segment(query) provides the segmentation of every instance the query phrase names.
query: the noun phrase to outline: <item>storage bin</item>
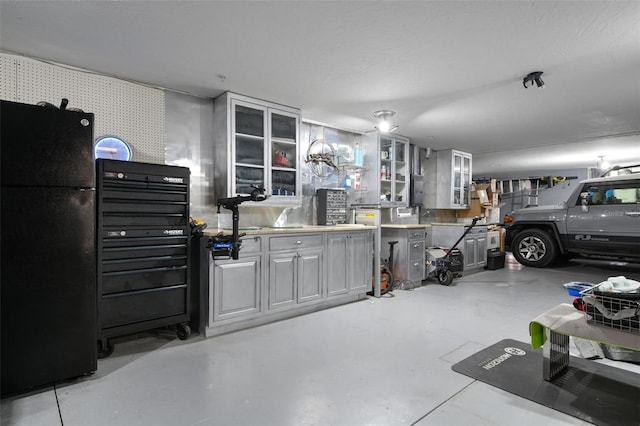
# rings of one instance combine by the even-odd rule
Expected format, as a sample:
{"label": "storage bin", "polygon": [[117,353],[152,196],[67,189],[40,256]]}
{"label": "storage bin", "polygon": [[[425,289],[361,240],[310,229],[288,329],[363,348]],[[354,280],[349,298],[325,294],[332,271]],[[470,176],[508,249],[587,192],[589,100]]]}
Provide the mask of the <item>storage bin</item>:
{"label": "storage bin", "polygon": [[485,268],[489,270],[494,270],[504,268],[505,260],[505,252],[494,251],[488,250],[487,253],[487,264]]}

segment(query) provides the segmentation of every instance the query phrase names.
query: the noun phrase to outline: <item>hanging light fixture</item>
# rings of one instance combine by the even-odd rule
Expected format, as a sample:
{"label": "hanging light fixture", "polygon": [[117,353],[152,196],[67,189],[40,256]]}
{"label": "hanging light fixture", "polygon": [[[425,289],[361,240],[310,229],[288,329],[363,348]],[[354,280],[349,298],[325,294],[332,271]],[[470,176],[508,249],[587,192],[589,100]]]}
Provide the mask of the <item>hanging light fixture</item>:
{"label": "hanging light fixture", "polygon": [[398,126],[392,124],[388,119],[395,115],[395,111],[387,110],[374,111],[373,115],[379,120],[376,128],[382,133],[388,133],[392,132],[398,128]]}

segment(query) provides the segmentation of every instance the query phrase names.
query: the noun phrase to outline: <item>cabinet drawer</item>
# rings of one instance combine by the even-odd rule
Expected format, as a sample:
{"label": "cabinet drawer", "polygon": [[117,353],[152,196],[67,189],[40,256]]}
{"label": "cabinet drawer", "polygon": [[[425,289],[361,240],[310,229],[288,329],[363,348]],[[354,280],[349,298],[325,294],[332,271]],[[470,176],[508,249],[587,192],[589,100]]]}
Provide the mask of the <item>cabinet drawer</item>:
{"label": "cabinet drawer", "polygon": [[186,314],[187,285],[159,289],[124,293],[103,297],[99,306],[101,326],[103,329],[113,327],[160,318]]}
{"label": "cabinet drawer", "polygon": [[424,241],[416,242],[412,242],[411,240],[408,244],[409,248],[409,259],[423,259],[424,257],[424,253],[425,249],[424,245]]}
{"label": "cabinet drawer", "polygon": [[241,238],[240,239],[241,243],[240,256],[244,254],[251,253],[260,253],[262,250],[262,236],[246,236]]}
{"label": "cabinet drawer", "polygon": [[425,278],[424,273],[425,275],[425,265],[424,261],[414,260],[409,261],[408,279],[413,282],[417,281],[421,281]]}
{"label": "cabinet drawer", "polygon": [[425,238],[425,230],[423,229],[412,229],[408,230],[408,239],[411,241],[423,241]]}
{"label": "cabinet drawer", "polygon": [[304,235],[280,237],[271,237],[269,244],[270,250],[274,251],[313,247],[321,247],[323,244],[323,237],[322,233],[317,235]]}

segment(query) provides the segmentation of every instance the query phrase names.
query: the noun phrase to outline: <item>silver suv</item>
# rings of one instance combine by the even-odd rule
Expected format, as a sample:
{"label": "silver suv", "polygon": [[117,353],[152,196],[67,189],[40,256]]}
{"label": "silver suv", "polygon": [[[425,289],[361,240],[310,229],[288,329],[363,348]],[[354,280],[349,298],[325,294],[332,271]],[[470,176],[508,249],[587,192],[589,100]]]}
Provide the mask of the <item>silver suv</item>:
{"label": "silver suv", "polygon": [[567,201],[554,206],[529,207],[517,210],[505,216],[504,223],[506,230],[506,243],[510,248],[515,259],[523,265],[535,267],[547,267],[559,259],[576,255],[628,261],[640,261],[640,173],[630,173],[594,178],[580,182]]}

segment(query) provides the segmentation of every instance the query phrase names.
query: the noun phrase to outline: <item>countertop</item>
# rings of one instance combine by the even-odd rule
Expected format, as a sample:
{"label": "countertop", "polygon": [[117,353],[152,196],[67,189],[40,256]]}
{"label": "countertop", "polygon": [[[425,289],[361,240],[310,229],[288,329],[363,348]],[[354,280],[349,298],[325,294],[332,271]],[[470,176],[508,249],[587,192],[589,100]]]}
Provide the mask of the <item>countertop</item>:
{"label": "countertop", "polygon": [[[278,227],[252,227],[240,228],[238,232],[248,235],[255,235],[303,233],[324,232],[352,231],[365,230],[373,230],[377,228],[375,226],[355,224],[341,224],[339,225],[308,225],[300,226]],[[204,235],[209,236],[215,236],[222,232],[223,234],[228,235],[232,234],[232,229],[204,229]]]}
{"label": "countertop", "polygon": [[431,224],[383,224],[382,223],[381,228],[385,228],[404,229],[422,229],[427,228],[431,226]]}

